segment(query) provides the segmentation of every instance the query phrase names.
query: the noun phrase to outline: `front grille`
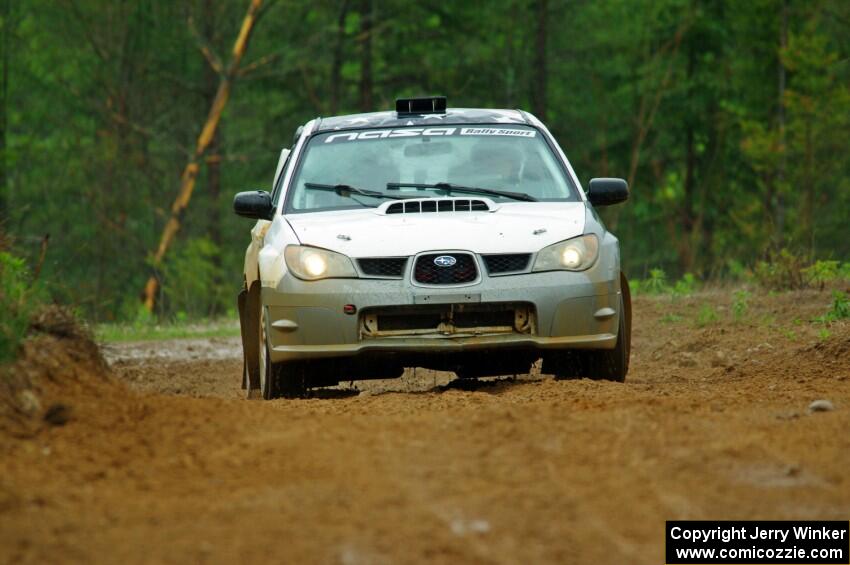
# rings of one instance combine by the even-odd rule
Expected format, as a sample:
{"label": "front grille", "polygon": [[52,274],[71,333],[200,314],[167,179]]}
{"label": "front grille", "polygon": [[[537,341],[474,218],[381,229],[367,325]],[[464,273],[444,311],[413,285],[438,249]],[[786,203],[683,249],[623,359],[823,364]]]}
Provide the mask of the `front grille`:
{"label": "front grille", "polygon": [[500,255],[484,255],[483,259],[489,274],[498,274],[523,271],[528,267],[531,255],[529,254],[502,254]]}
{"label": "front grille", "polygon": [[394,278],[401,278],[407,261],[407,257],[389,257],[387,258],[364,258],[358,259],[358,263],[362,272],[366,275],[371,276]]}
{"label": "front grille", "polygon": [[[419,283],[433,285],[444,285],[469,283],[475,281],[478,275],[475,261],[470,254],[462,253],[435,253],[422,255],[417,258],[414,268],[414,280]],[[434,261],[438,257],[453,257],[456,261],[454,265],[443,267],[437,265]]]}

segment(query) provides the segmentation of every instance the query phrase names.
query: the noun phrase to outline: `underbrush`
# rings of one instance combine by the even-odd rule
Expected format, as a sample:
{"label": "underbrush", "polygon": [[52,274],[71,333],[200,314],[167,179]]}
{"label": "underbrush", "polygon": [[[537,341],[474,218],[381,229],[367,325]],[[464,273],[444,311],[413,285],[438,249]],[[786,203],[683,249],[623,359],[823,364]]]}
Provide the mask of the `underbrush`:
{"label": "underbrush", "polygon": [[850,263],[836,260],[819,260],[808,263],[799,256],[793,254],[787,250],[782,250],[770,261],[758,261],[752,269],[738,268],[731,275],[707,282],[699,280],[691,273],[685,273],[679,280],[671,281],[665,271],[660,268],[651,268],[644,279],[633,278],[629,282],[632,293],[636,295],[669,295],[674,298],[690,295],[707,285],[714,286],[731,285],[745,286],[772,292],[807,289],[825,290],[837,286],[850,285]]}
{"label": "underbrush", "polygon": [[[736,324],[756,323],[776,327],[776,331],[794,341],[801,325],[808,325],[822,340],[830,337],[834,324],[846,324],[850,317],[850,300],[847,289],[850,284],[850,263],[830,260],[819,260],[808,265],[787,251],[782,251],[774,263],[760,262],[751,270],[740,270],[733,280],[701,281],[688,272],[679,280],[670,280],[664,270],[657,268],[649,269],[647,278],[629,280],[632,295],[654,297],[669,305],[660,320],[666,324],[689,323],[701,329],[727,320]],[[805,320],[795,320],[794,327],[780,327],[770,314],[757,319],[751,303],[789,291],[825,292],[822,314],[812,316]],[[692,299],[683,302],[692,304],[693,312],[679,307],[685,298]],[[827,301],[826,290],[831,290],[831,302]]]}
{"label": "underbrush", "polygon": [[789,290],[807,288],[815,288],[822,290],[833,283],[850,281],[850,262],[843,262],[835,260],[818,260],[812,263],[806,261],[800,256],[794,254],[784,248],[769,261],[759,261],[752,271],[750,278],[761,287],[771,290]]}
{"label": "underbrush", "polygon": [[31,318],[36,311],[44,302],[44,293],[40,285],[33,278],[23,259],[17,257],[6,251],[0,251],[0,313],[0,364],[13,360],[21,342],[28,332]]}

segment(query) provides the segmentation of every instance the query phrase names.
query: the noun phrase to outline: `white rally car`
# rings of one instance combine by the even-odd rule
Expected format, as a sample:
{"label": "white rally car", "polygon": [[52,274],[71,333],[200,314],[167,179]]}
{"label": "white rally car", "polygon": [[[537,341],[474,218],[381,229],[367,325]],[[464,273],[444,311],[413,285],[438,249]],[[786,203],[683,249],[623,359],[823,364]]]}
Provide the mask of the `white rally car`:
{"label": "white rally car", "polygon": [[606,229],[593,208],[626,201],[629,189],[622,179],[593,179],[585,192],[564,153],[541,121],[521,110],[447,109],[444,97],[399,100],[395,111],[313,119],[298,129],[292,150],[283,150],[271,190],[237,193],[233,208],[241,216],[257,219],[245,260],[245,285],[238,298],[244,353],[243,385],[251,397],[301,396],[310,387],[331,386],[343,381],[399,377],[406,367],[424,367],[455,372],[462,378],[525,373],[541,357],[543,373],[623,381],[628,371],[631,309],[627,283],[621,272],[618,240]]}

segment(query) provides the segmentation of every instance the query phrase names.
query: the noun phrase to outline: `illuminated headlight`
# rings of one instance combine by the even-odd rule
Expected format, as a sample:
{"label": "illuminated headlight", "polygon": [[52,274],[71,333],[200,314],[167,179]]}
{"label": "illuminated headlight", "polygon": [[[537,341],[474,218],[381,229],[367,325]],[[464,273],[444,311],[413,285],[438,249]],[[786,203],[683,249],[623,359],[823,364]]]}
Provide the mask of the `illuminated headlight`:
{"label": "illuminated headlight", "polygon": [[588,234],[551,245],[543,249],[538,254],[533,269],[535,271],[567,270],[580,271],[590,268],[596,261],[598,254],[598,237],[593,234]]}
{"label": "illuminated headlight", "polygon": [[351,260],[347,256],[334,252],[318,248],[295,245],[286,246],[284,254],[287,267],[296,277],[306,280],[317,280],[327,278],[339,278],[358,277]]}

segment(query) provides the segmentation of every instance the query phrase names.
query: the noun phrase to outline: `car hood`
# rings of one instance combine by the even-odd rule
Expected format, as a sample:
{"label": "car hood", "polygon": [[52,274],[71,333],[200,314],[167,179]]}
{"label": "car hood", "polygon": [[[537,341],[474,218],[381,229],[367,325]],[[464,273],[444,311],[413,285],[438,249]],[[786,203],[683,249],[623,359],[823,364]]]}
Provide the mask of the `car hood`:
{"label": "car hood", "polygon": [[374,208],[299,214],[290,214],[285,216],[302,244],[325,248],[353,257],[408,256],[427,251],[466,250],[478,253],[512,253],[535,252],[548,245],[583,234],[585,224],[585,204],[581,202],[500,203],[495,210],[484,212],[446,212],[434,213],[380,214]]}

